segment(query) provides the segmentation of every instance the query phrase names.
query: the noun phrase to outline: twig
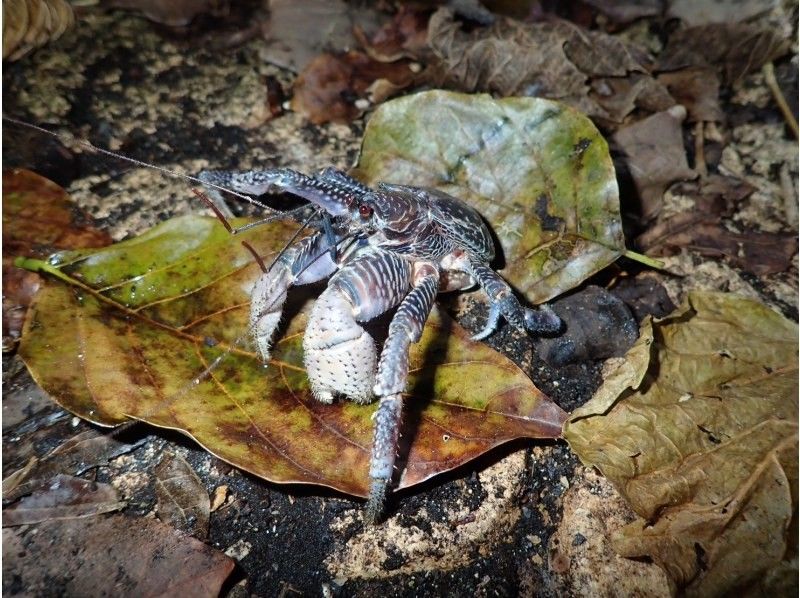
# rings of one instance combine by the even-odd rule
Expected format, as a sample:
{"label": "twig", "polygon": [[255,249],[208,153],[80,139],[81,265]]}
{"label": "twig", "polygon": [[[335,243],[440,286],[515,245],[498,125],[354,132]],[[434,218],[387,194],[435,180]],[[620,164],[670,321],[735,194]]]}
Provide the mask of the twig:
{"label": "twig", "polygon": [[779,176],[783,198],[784,210],[788,224],[793,227],[796,227],[798,222],[798,199],[790,173],[789,166],[786,162],[780,167]]}
{"label": "twig", "polygon": [[787,124],[794,134],[795,138],[800,138],[800,134],[798,130],[798,123],[791,109],[787,103],[779,86],[775,77],[773,62],[767,62],[762,69],[766,82],[777,104],[785,119]]}
{"label": "twig", "polygon": [[704,154],[704,121],[699,121],[695,123],[694,134],[694,139],[695,159],[694,170],[704,177],[707,175],[707,167]]}

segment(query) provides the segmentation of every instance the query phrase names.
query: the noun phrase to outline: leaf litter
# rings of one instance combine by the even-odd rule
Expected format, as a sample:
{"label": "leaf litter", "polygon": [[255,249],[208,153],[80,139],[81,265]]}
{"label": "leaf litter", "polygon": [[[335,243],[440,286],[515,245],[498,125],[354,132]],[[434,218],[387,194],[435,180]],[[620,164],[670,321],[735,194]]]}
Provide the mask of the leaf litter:
{"label": "leaf litter", "polygon": [[204,541],[208,535],[211,501],[204,485],[187,461],[177,454],[166,453],[155,469],[155,492],[157,500],[156,512],[159,519],[175,528]]}
{"label": "leaf litter", "polygon": [[720,595],[747,588],[769,590],[796,578],[796,526],[797,500],[797,410],[798,406],[797,325],[757,302],[729,294],[694,292],[680,309],[664,319],[643,324],[641,338],[623,360],[613,364],[592,401],[571,413],[563,434],[585,465],[597,467],[631,504],[641,519],[623,528],[615,538],[616,549],[626,557],[649,557],[666,570],[678,589],[690,595]]}

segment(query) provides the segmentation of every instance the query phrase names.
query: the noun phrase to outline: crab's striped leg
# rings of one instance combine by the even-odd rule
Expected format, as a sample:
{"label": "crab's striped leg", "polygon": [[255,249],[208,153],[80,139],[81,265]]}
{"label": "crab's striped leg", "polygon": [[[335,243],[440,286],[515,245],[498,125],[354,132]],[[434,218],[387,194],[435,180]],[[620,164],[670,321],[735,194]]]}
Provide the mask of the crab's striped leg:
{"label": "crab's striped leg", "polygon": [[401,303],[389,327],[389,333],[383,349],[378,367],[374,390],[380,401],[374,420],[374,432],[370,468],[371,489],[366,514],[367,521],[376,522],[381,516],[386,493],[392,477],[397,450],[402,413],[402,393],[406,388],[408,377],[410,344],[419,340],[439,289],[439,272],[432,264],[424,263],[416,267],[412,289]]}
{"label": "crab's striped leg", "polygon": [[490,310],[487,323],[482,331],[473,336],[473,340],[481,340],[487,337],[495,331],[499,322],[500,316],[504,317],[508,322],[519,330],[537,333],[556,333],[561,329],[562,323],[560,319],[549,307],[545,306],[537,310],[523,307],[506,281],[497,273],[488,266],[472,259],[469,265],[470,273],[487,294],[490,304]]}

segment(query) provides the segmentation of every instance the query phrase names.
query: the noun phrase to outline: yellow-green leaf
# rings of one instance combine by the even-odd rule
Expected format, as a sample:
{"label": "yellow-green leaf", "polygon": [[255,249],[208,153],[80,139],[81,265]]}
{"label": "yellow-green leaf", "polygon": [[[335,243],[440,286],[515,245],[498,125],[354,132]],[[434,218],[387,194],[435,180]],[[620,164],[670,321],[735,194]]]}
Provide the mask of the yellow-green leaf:
{"label": "yellow-green leaf", "polygon": [[496,100],[487,95],[471,95],[441,91],[428,91],[393,100],[379,106],[367,125],[356,175],[371,185],[380,181],[437,188],[473,204],[493,227],[502,248],[503,276],[533,303],[540,303],[565,292],[617,259],[624,250],[617,182],[607,144],[588,117],[563,104],[539,98],[509,98]]}

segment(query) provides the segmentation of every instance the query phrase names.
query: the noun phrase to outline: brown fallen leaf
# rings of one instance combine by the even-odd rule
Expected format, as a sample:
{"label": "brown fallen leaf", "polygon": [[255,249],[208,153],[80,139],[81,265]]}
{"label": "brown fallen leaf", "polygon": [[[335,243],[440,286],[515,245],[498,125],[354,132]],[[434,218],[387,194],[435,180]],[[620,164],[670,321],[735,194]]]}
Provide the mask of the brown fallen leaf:
{"label": "brown fallen leaf", "polygon": [[235,565],[233,560],[193,538],[184,535],[157,520],[113,515],[108,517],[45,522],[25,531],[8,528],[3,530],[3,595],[49,595],[56,587],[60,594],[71,596],[184,596],[216,598]]}
{"label": "brown fallen leaf", "polygon": [[622,529],[615,541],[616,549],[626,556],[651,558],[665,569],[682,593],[701,596],[740,595],[744,592],[797,586],[798,374],[798,326],[761,303],[728,294],[694,292],[677,312],[656,323],[645,320],[638,343],[605,376],[604,382],[591,401],[571,414],[563,434],[585,465],[597,467],[629,501],[641,519]]}
{"label": "brown fallen leaf", "polygon": [[106,0],[106,5],[112,8],[131,10],[140,13],[153,22],[172,27],[183,27],[188,25],[199,15],[223,16],[229,11],[229,0]]}
{"label": "brown fallen leaf", "polygon": [[357,41],[353,33],[355,28],[363,35],[369,36],[377,29],[380,18],[378,11],[363,5],[351,5],[341,0],[268,0],[269,20],[261,27],[266,46],[260,54],[264,61],[295,72],[302,72],[316,56],[322,53],[338,53],[354,48]]}
{"label": "brown fallen leaf", "polygon": [[13,473],[3,480],[3,501],[14,500],[46,484],[58,474],[80,475],[90,469],[106,464],[110,459],[134,450],[144,442],[144,438],[133,444],[127,444],[108,434],[99,433],[93,430],[88,430],[77,435],[55,448],[44,458],[30,462],[24,468]]}
{"label": "brown fallen leaf", "polygon": [[384,63],[372,59],[362,52],[351,51],[342,55],[322,54],[313,59],[299,75],[294,84],[294,95],[291,102],[292,109],[308,117],[313,123],[318,124],[330,121],[339,122],[348,122],[362,113],[366,107],[357,105],[357,99],[365,100],[368,89],[378,81],[385,82],[380,89],[380,97],[376,98],[382,100],[412,84],[416,75],[411,69],[408,61]]}
{"label": "brown fallen leaf", "polygon": [[208,535],[210,504],[209,496],[203,483],[189,464],[179,455],[167,453],[155,469],[155,492],[157,500],[156,511],[159,519],[175,528],[199,539],[205,539]]}
{"label": "brown fallen leaf", "polygon": [[717,23],[733,23],[745,21],[771,10],[778,4],[775,0],[716,0],[712,2],[692,0],[669,0],[666,14],[667,18],[676,18],[680,19],[689,26],[696,26]]}
{"label": "brown fallen leaf", "polygon": [[687,109],[689,122],[706,121],[714,121],[719,122],[723,120],[724,115],[719,104],[719,90],[720,82],[715,70],[705,67],[691,67],[661,74],[657,78],[660,83],[664,84],[673,98]]}
{"label": "brown fallen leaf", "polygon": [[779,37],[775,31],[763,29],[747,24],[713,24],[677,30],[670,36],[666,46],[659,57],[657,71],[672,71],[690,67],[708,67],[716,69],[726,85],[733,85],[748,73],[760,69],[764,64],[781,56],[789,50],[789,43]]}
{"label": "brown fallen leaf", "polygon": [[367,36],[359,26],[355,28],[354,33],[362,47],[369,57],[380,62],[393,62],[406,58],[420,59],[424,54],[427,48],[427,28],[431,10],[406,4],[402,4],[390,22],[386,23],[371,36]]}
{"label": "brown fallen leaf", "polygon": [[676,106],[666,111],[655,114],[645,119],[619,129],[612,138],[625,155],[627,166],[636,186],[640,201],[640,216],[643,221],[650,221],[661,211],[664,190],[676,180],[695,178],[697,174],[689,168],[684,147],[681,123],[685,120],[686,112],[682,106]]}
{"label": "brown fallen leaf", "polygon": [[2,526],[16,526],[54,520],[88,517],[124,508],[126,503],[120,500],[115,488],[108,484],[94,482],[58,473],[47,485],[34,491],[31,495],[22,497],[19,501],[2,510]]}
{"label": "brown fallen leaf", "polygon": [[57,185],[32,172],[22,169],[11,169],[3,172],[3,331],[3,351],[10,350],[14,347],[18,339],[27,308],[40,283],[40,276],[13,266],[14,257],[21,256],[42,258],[58,249],[105,246],[113,241],[107,233],[93,227],[89,217],[79,212],[64,190]]}
{"label": "brown fallen leaf", "polygon": [[603,14],[616,23],[621,24],[625,24],[644,17],[651,17],[661,15],[663,11],[665,0],[583,0],[584,3],[596,9]]}
{"label": "brown fallen leaf", "polygon": [[[428,31],[428,43],[436,62],[428,75],[433,83],[468,92],[482,91],[496,93],[502,96],[520,95],[541,97],[560,100],[594,117],[615,123],[621,122],[631,109],[644,101],[649,109],[663,110],[674,104],[666,89],[651,77],[635,52],[617,38],[597,31],[589,31],[565,21],[530,24],[499,17],[492,26],[465,32],[450,9],[441,8],[431,16]],[[625,95],[624,101],[614,101],[609,97],[617,93],[616,84]],[[619,81],[634,77],[627,84]]]}
{"label": "brown fallen leaf", "polygon": [[789,267],[793,257],[797,252],[797,235],[789,233],[773,233],[754,231],[739,233],[729,230],[721,221],[719,216],[696,210],[679,213],[657,223],[636,239],[636,245],[649,256],[673,255],[685,249],[707,257],[721,258],[742,269],[760,276],[786,271]]}

